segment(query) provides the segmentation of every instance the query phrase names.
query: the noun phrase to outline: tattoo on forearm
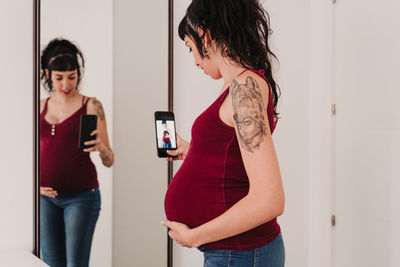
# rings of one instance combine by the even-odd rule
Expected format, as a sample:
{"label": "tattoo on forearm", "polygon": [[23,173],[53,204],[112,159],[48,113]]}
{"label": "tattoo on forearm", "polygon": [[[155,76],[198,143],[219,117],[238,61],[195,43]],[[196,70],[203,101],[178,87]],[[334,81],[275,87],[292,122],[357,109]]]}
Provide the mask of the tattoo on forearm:
{"label": "tattoo on forearm", "polygon": [[105,119],[105,115],[101,102],[95,99],[92,102],[96,111],[96,114],[99,116],[100,120],[104,120]]}
{"label": "tattoo on forearm", "polygon": [[107,165],[108,164],[112,162],[112,153],[111,151],[107,151],[107,152],[103,154],[101,153],[100,152],[100,156],[102,160],[103,164]]}
{"label": "tattoo on forearm", "polygon": [[246,79],[246,84],[240,84],[235,80],[232,81],[230,89],[231,91],[234,113],[233,118],[238,130],[239,137],[241,146],[250,152],[254,152],[254,150],[258,149],[263,139],[266,134],[266,130],[264,114],[264,107],[260,90],[257,83],[253,78],[249,76]]}

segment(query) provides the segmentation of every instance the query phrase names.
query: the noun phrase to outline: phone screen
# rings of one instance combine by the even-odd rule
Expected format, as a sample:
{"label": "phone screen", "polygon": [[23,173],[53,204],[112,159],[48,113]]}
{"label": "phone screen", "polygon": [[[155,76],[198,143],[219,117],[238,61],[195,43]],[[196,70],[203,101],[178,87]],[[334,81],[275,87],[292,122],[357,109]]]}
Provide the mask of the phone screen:
{"label": "phone screen", "polygon": [[175,124],[174,120],[162,119],[156,119],[157,144],[158,148],[161,149],[176,149],[175,128]]}

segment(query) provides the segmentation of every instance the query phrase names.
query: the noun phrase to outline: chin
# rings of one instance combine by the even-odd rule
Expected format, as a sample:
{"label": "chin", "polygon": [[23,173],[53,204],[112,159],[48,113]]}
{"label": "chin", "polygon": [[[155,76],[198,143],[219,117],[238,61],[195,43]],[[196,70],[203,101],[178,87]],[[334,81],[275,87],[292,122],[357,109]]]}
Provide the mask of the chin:
{"label": "chin", "polygon": [[219,73],[217,74],[209,74],[210,77],[215,80],[218,80],[222,78],[222,77]]}

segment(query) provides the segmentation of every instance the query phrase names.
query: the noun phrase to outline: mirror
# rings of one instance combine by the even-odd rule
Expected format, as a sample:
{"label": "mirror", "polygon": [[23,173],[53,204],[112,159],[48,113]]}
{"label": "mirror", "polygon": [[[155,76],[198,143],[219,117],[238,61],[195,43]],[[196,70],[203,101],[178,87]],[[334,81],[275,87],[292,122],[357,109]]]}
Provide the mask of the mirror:
{"label": "mirror", "polygon": [[[83,1],[40,0],[40,49],[42,60],[40,97],[41,101],[40,130],[40,244],[41,258],[52,267],[75,263],[79,266],[107,267],[112,266],[167,266],[167,232],[159,223],[164,217],[163,201],[168,179],[168,169],[165,160],[157,158],[154,130],[154,111],[168,109],[168,8],[168,4],[115,0]],[[95,147],[82,151],[78,146],[81,128],[81,116],[86,113],[96,115],[97,129]],[[154,15],[146,16],[146,9]]]}

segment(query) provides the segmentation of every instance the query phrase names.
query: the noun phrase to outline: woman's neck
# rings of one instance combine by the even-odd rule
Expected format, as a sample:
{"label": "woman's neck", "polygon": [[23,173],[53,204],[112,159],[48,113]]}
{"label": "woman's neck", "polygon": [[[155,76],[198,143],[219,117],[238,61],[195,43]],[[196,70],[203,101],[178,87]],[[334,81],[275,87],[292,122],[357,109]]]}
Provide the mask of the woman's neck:
{"label": "woman's neck", "polygon": [[238,76],[239,74],[245,70],[246,69],[242,67],[228,59],[221,56],[220,56],[217,62],[217,65],[224,81],[224,85],[223,88],[227,88],[234,78]]}

